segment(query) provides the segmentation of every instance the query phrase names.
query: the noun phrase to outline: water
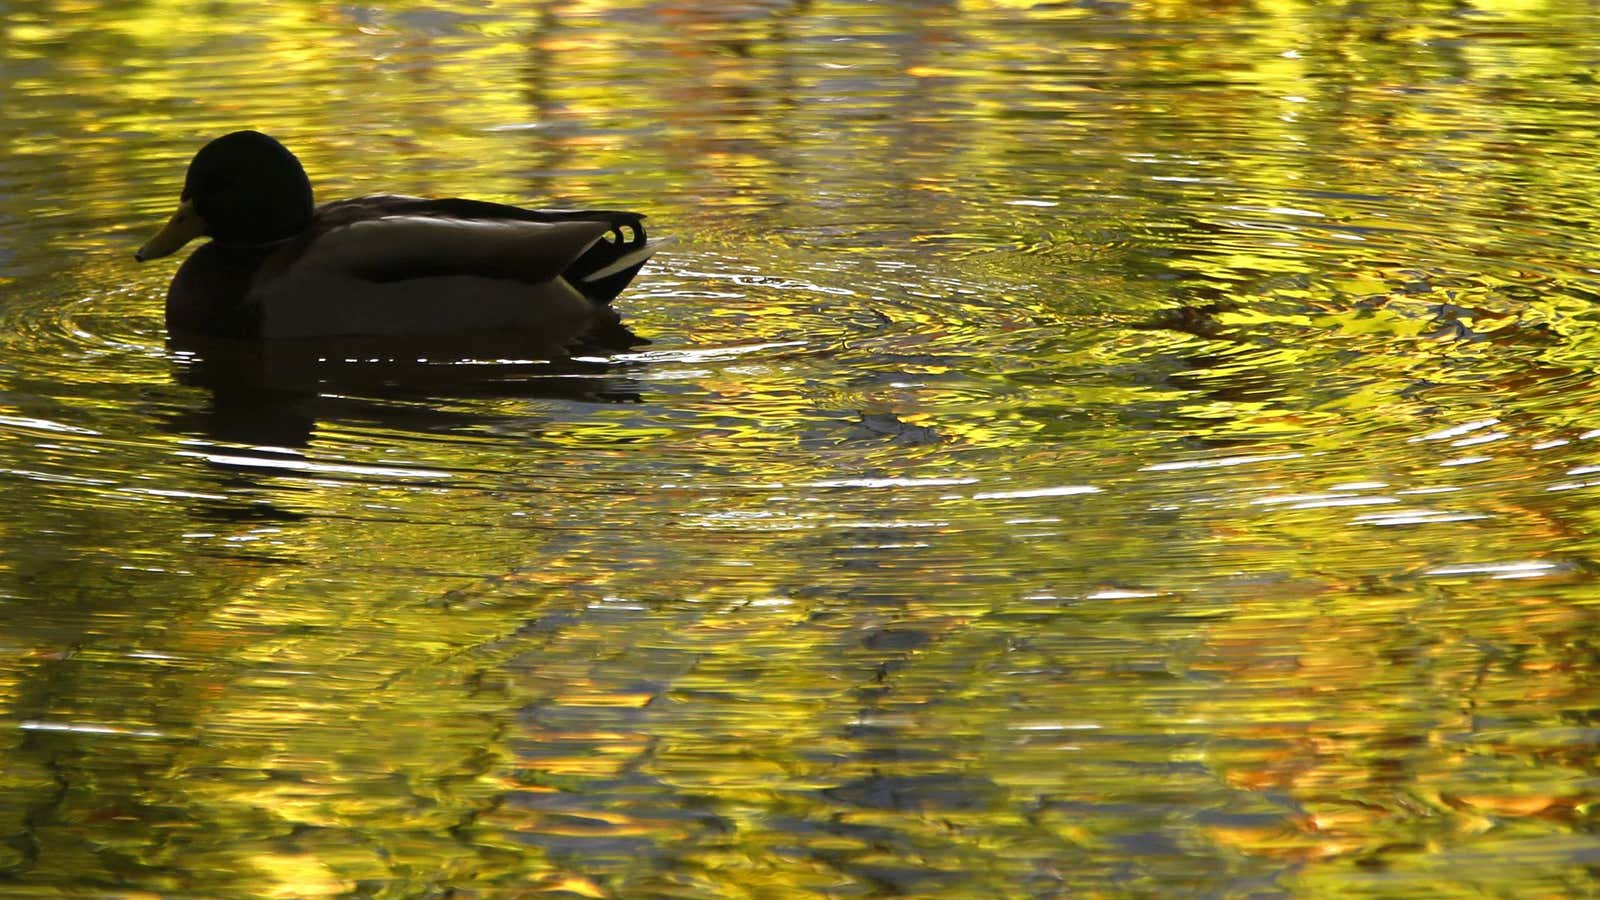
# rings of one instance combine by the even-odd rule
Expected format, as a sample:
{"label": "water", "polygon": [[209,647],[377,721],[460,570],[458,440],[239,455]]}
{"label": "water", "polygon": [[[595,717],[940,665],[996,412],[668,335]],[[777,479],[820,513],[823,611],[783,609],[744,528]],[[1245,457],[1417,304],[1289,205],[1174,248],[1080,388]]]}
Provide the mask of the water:
{"label": "water", "polygon": [[[1585,894],[1596,864],[1599,396],[1596,392],[1594,12],[1587,4],[765,3],[6,6],[0,172],[0,895],[22,897],[612,897]],[[130,254],[171,210],[188,156],[208,138],[240,126],[269,130],[301,154],[323,199],[379,190],[646,210],[654,233],[677,238],[618,304],[651,345],[616,357],[556,363],[494,355],[308,357],[282,348],[212,358],[167,345],[159,308],[173,262],[134,266]]]}

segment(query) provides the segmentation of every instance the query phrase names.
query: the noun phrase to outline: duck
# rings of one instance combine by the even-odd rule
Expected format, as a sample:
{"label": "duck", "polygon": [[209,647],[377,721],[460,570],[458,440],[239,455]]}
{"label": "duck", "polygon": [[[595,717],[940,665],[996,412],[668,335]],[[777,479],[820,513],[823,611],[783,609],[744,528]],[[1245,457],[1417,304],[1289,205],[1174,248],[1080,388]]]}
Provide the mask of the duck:
{"label": "duck", "polygon": [[418,339],[436,335],[525,334],[542,346],[625,348],[647,343],[625,326],[612,304],[662,242],[647,238],[642,214],[630,211],[533,209],[480,200],[377,194],[316,205],[311,183],[299,159],[273,136],[243,129],[211,140],[190,161],[176,212],[134,255],[140,263],[171,255],[197,238],[210,238],[183,261],[168,287],[164,311],[169,334],[209,339],[384,338]]}

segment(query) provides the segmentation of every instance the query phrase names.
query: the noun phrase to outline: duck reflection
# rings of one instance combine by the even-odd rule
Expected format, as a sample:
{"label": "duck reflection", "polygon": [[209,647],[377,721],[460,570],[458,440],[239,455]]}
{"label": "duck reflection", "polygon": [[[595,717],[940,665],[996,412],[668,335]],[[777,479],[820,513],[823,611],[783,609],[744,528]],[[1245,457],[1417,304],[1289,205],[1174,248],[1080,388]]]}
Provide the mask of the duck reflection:
{"label": "duck reflection", "polygon": [[573,352],[563,347],[531,344],[527,334],[461,336],[447,339],[353,338],[261,341],[185,336],[170,337],[167,344],[175,382],[210,391],[210,403],[172,416],[170,426],[176,432],[226,444],[255,447],[304,448],[311,440],[320,421],[356,422],[411,432],[452,433],[489,428],[514,420],[526,426],[526,409],[514,414],[484,404],[465,410],[462,400],[559,400],[594,403],[639,402],[639,384],[627,375],[630,365],[603,355],[617,348],[585,347]]}

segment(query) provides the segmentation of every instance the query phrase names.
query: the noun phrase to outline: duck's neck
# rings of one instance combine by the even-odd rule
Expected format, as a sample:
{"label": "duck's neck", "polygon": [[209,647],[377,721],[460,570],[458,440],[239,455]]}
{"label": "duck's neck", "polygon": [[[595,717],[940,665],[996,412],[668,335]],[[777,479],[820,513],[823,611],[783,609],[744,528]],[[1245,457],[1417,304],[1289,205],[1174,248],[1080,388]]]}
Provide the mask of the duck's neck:
{"label": "duck's neck", "polygon": [[253,284],[260,265],[273,247],[228,245],[213,241],[196,249],[180,267],[173,280],[166,299],[166,319],[169,331],[217,336],[246,336],[253,331],[253,315],[244,302]]}

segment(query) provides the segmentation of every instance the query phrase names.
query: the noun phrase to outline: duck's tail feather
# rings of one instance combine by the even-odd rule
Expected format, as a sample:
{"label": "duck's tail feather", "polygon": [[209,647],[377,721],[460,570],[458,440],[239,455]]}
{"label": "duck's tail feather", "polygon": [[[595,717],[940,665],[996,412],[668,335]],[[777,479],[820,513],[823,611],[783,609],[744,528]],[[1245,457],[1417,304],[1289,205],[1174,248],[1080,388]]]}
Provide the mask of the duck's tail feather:
{"label": "duck's tail feather", "polygon": [[627,286],[649,258],[666,241],[648,238],[639,217],[626,222],[613,221],[610,230],[590,247],[564,271],[565,279],[592,301],[607,305]]}

